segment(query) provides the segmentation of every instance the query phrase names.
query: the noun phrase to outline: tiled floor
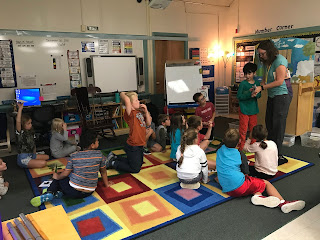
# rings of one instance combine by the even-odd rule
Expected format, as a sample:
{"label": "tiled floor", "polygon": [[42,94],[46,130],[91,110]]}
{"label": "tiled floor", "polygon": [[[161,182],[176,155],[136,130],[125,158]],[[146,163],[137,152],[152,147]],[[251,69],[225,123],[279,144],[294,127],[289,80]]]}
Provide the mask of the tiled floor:
{"label": "tiled floor", "polygon": [[285,225],[262,240],[302,240],[300,239],[309,240],[315,240],[320,239],[320,204],[319,204],[302,215],[291,222]]}

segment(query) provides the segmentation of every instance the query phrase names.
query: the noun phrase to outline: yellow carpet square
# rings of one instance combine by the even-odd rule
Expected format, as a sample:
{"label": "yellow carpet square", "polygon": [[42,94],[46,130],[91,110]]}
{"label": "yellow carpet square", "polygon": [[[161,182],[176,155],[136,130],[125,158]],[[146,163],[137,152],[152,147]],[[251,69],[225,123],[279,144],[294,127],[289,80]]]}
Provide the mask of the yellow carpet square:
{"label": "yellow carpet square", "polygon": [[112,152],[116,155],[122,155],[126,154],[124,150],[122,149],[118,149],[120,150],[113,150]]}
{"label": "yellow carpet square", "polygon": [[206,157],[207,155],[207,160],[211,160],[212,162],[212,160],[215,161],[216,161],[216,153],[211,153],[213,154],[207,154]]}
{"label": "yellow carpet square", "polygon": [[168,161],[170,159],[170,155],[171,151],[169,150],[168,149],[165,153],[159,152],[154,152],[151,154],[159,160],[164,161]]}
{"label": "yellow carpet square", "polygon": [[158,209],[148,201],[144,201],[138,204],[136,204],[132,206],[137,212],[141,216],[145,216],[155,212],[159,210]]}
{"label": "yellow carpet square", "polygon": [[286,163],[282,165],[278,166],[278,170],[284,172],[284,173],[288,173],[292,171],[296,170],[309,164],[309,163],[298,160],[286,156],[284,157],[288,159],[288,163]]}
{"label": "yellow carpet square", "polygon": [[124,182],[120,182],[115,184],[111,186],[109,186],[119,193],[127,190],[131,188],[132,188],[132,187]]}

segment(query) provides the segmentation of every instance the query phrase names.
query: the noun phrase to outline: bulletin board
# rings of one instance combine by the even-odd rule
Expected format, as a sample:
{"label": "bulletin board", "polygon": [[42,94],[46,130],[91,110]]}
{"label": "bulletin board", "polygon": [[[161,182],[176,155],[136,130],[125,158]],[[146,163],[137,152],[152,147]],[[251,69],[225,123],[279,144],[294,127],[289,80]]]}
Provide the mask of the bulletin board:
{"label": "bulletin board", "polygon": [[[290,30],[292,31],[275,32],[267,34],[255,35],[239,37],[240,38],[234,38],[234,46],[235,56],[233,66],[233,71],[232,78],[233,82],[240,82],[244,79],[244,75],[242,70],[245,63],[249,62],[253,62],[257,63],[258,59],[256,58],[257,54],[255,51],[256,48],[261,41],[269,39],[287,39],[291,41],[290,39],[299,39],[295,42],[298,42],[300,38],[302,40],[296,45],[306,45],[308,40],[310,42],[315,46],[311,46],[311,48],[315,47],[315,51],[311,55],[306,54],[306,58],[311,57],[314,61],[313,72],[314,70],[313,76],[303,81],[317,81],[317,83],[320,87],[320,32],[319,27],[311,27],[313,28],[300,29]],[[286,55],[287,51],[281,46],[285,46],[285,44],[275,44],[278,49],[279,49],[279,53],[287,57]],[[297,78],[296,81],[300,81]]]}
{"label": "bulletin board", "polygon": [[[57,96],[70,96],[71,88],[80,85],[87,86],[85,59],[95,55],[133,55],[140,58],[144,58],[143,40],[105,39],[101,39],[93,34],[90,35],[78,33],[38,32],[0,30],[0,40],[11,40],[15,66],[16,78],[16,88],[41,88],[44,86],[50,86],[50,99],[54,99]],[[0,105],[2,100],[15,99],[14,88],[0,88]],[[118,44],[113,46],[113,41]]]}

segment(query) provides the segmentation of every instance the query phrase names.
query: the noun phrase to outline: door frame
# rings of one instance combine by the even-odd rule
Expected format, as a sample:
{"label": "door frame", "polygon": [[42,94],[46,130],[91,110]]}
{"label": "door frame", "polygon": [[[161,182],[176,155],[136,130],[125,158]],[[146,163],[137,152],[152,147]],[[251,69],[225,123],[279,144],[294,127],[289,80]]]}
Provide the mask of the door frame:
{"label": "door frame", "polygon": [[[170,41],[184,41],[184,58],[187,59],[188,59],[188,34],[174,33],[156,32],[154,32],[153,31],[152,36],[159,37],[177,37],[177,39],[170,39]],[[153,91],[155,95],[156,93],[156,72],[155,51],[155,41],[157,40],[152,40],[153,62],[153,83],[154,81],[153,87]],[[185,40],[181,40],[181,38],[186,38]],[[162,39],[165,40],[167,39]]]}

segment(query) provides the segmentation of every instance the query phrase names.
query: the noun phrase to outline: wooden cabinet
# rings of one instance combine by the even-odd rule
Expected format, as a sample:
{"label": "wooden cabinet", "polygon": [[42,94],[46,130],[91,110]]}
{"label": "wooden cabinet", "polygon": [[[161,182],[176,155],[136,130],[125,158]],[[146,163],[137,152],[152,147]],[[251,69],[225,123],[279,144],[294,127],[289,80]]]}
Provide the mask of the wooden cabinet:
{"label": "wooden cabinet", "polygon": [[[312,130],[313,113],[314,99],[314,83],[300,83],[298,84],[292,84],[293,92],[293,97],[289,109],[286,125],[286,129],[285,133],[297,136]],[[262,91],[261,99],[258,99],[259,110],[258,119],[258,124],[265,125],[265,116],[267,101],[267,91]]]}

